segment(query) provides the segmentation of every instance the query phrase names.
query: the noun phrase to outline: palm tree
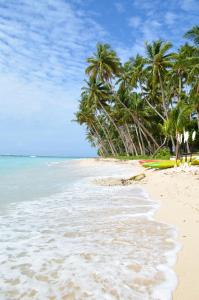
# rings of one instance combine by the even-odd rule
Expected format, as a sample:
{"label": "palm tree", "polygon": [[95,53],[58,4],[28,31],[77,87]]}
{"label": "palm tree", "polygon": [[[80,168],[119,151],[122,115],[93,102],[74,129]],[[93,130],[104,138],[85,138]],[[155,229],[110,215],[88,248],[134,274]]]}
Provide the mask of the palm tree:
{"label": "palm tree", "polygon": [[121,134],[119,128],[114,120],[111,115],[110,108],[111,107],[107,105],[107,101],[111,99],[112,95],[112,91],[110,90],[110,86],[99,81],[92,77],[90,77],[89,81],[86,82],[87,86],[82,88],[83,92],[86,92],[88,96],[88,105],[94,109],[96,112],[96,110],[100,110],[106,115],[109,120],[113,125],[118,133],[118,134],[122,141],[125,149],[126,154],[128,155],[128,151],[127,148],[126,143]]}
{"label": "palm tree", "polygon": [[182,102],[179,102],[175,108],[169,113],[169,117],[163,124],[163,128],[165,135],[170,135],[174,137],[176,141],[176,148],[175,146],[176,152],[176,161],[177,161],[179,153],[179,135],[182,134],[189,122],[190,114],[190,106],[189,106]]}
{"label": "palm tree", "polygon": [[93,54],[93,56],[88,58],[87,61],[89,65],[88,66],[85,71],[87,75],[94,78],[95,80],[97,79],[103,82],[109,82],[114,76],[118,76],[121,72],[121,64],[118,57],[117,58],[116,52],[112,50],[110,46],[107,44],[97,44],[97,49],[96,53]]}
{"label": "palm tree", "polygon": [[191,61],[191,59],[193,58],[189,57],[189,53],[190,49],[189,50],[189,45],[185,44],[186,45],[181,46],[177,53],[173,55],[174,59],[174,61],[171,72],[170,73],[170,84],[171,82],[170,89],[172,84],[173,88],[173,91],[175,88],[174,94],[173,96],[177,95],[178,101],[180,101],[183,91],[184,86],[186,83],[188,75],[189,68]]}
{"label": "palm tree", "polygon": [[189,39],[193,41],[197,47],[198,44],[199,46],[199,26],[193,26],[192,29],[191,29],[185,33],[184,37]]}
{"label": "palm tree", "polygon": [[161,91],[162,97],[162,102],[164,114],[165,117],[168,118],[168,104],[166,101],[165,97],[164,84],[164,80],[165,74],[170,67],[171,69],[172,65],[173,53],[168,53],[172,46],[173,45],[169,42],[163,42],[162,40],[158,40],[156,41],[155,41],[151,44],[147,43],[145,44],[146,48],[146,54],[147,56],[146,61],[147,69],[151,72],[153,85],[154,89],[158,82],[159,83]]}
{"label": "palm tree", "polygon": [[117,81],[116,80],[116,85],[119,85],[119,90],[129,89],[130,87],[129,83],[131,82],[132,74],[133,70],[132,69],[132,63],[129,61],[127,62],[122,66],[121,73],[120,72],[119,77]]}
{"label": "palm tree", "polygon": [[[136,107],[136,99],[137,97],[135,93],[129,93],[131,92],[127,90],[123,90],[120,88],[117,93],[114,94],[115,100],[116,101],[118,101],[128,112],[131,116],[134,124],[139,127],[143,131],[145,135],[149,137],[156,147],[158,148],[159,146],[156,140],[154,139],[153,134],[151,134],[144,124],[143,120],[141,116],[144,112],[143,106],[138,108],[140,108],[140,114],[138,114],[138,111]],[[123,92],[123,96],[125,95],[125,97],[122,97],[121,96]],[[141,101],[142,103],[144,102],[142,101]]]}
{"label": "palm tree", "polygon": [[[89,104],[89,95],[84,91],[81,95],[81,99],[80,103],[79,108],[75,115],[76,117],[75,121],[79,123],[80,125],[84,124],[88,127],[88,131],[94,131],[97,136],[99,143],[103,148],[105,147],[103,141],[105,141],[108,143],[108,147],[109,147],[112,154],[114,157],[117,153],[117,152],[106,126],[104,126],[105,120],[101,121],[99,116],[95,113],[93,109]],[[89,139],[91,140],[91,135],[89,135]],[[105,150],[106,154],[108,152],[106,148]]]}
{"label": "palm tree", "polygon": [[[178,135],[187,127],[190,131],[196,130],[196,122],[191,118],[197,115],[198,127],[199,130],[199,59],[198,26],[194,26],[191,30],[186,33],[186,37],[191,39],[195,44],[191,45],[187,43],[180,47],[176,53],[171,53],[171,43],[158,40],[151,43],[146,43],[146,57],[138,54],[122,65],[115,51],[108,44],[97,44],[96,52],[87,60],[88,64],[86,71],[87,80],[85,85],[82,89],[80,104],[76,117],[77,123],[85,125],[87,132],[87,138],[91,144],[99,149],[100,155],[111,155],[115,156],[119,154],[133,155],[146,154],[154,154],[164,145],[170,146],[170,140],[178,157],[179,147]],[[199,145],[199,141],[195,141],[194,146]]]}
{"label": "palm tree", "polygon": [[191,46],[186,44],[186,59],[184,63],[187,69],[187,82],[186,82],[190,89],[189,96],[190,94],[190,99],[193,106],[193,108],[196,112],[197,114],[197,118],[198,128],[199,130],[199,47],[197,47]]}
{"label": "palm tree", "polygon": [[138,54],[136,56],[130,59],[131,65],[132,63],[131,74],[131,80],[130,82],[132,86],[136,88],[140,88],[142,91],[142,85],[146,78],[146,73],[147,73],[145,68],[146,60],[145,58]]}

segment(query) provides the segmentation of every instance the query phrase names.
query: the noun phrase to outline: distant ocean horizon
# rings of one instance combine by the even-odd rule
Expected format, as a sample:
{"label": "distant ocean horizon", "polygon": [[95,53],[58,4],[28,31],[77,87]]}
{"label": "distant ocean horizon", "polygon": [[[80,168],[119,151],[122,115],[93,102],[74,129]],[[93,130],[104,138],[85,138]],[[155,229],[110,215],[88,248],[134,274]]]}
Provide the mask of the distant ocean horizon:
{"label": "distant ocean horizon", "polygon": [[176,278],[171,266],[175,259],[176,248],[175,239],[176,233],[174,228],[163,223],[155,222],[152,218],[154,212],[158,206],[156,202],[150,200],[139,186],[116,186],[112,187],[98,186],[93,183],[94,179],[109,176],[128,176],[134,172],[131,165],[106,163],[102,165],[98,164],[82,164],[80,159],[60,157],[0,156],[0,265],[1,275],[0,300],[32,299],[36,300],[51,299],[111,300],[124,299],[145,300],[149,299],[170,300],[172,291],[176,284]]}
{"label": "distant ocean horizon", "polygon": [[71,159],[70,158],[74,159],[87,158],[93,158],[98,156],[80,156],[64,155],[44,155],[28,154],[0,154],[0,157],[21,157],[38,158],[67,158]]}

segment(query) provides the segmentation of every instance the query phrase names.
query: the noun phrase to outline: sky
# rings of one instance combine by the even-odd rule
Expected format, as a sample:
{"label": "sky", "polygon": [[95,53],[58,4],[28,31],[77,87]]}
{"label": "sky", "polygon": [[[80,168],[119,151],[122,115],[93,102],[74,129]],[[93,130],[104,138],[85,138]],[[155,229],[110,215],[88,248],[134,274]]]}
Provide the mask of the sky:
{"label": "sky", "polygon": [[86,64],[86,58],[93,54],[97,42],[109,43],[118,54],[123,62],[137,53],[144,54],[144,42],[160,38],[171,41],[176,49],[185,41],[183,34],[194,25],[198,24],[199,16],[199,0],[103,0],[99,1],[94,0],[0,0],[0,154],[56,155],[73,156],[83,157],[96,155],[96,150],[89,145],[85,138],[85,129],[74,122],[74,114],[77,109],[84,78],[84,71]]}

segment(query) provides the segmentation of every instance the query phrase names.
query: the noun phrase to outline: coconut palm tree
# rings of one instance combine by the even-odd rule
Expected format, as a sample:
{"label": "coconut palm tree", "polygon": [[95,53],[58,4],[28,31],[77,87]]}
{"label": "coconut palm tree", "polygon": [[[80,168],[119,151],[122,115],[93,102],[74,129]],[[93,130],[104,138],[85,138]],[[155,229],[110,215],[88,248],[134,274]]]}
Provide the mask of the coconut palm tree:
{"label": "coconut palm tree", "polygon": [[[189,132],[195,130],[197,125],[193,119],[197,114],[198,128],[199,130],[199,65],[198,26],[194,26],[185,36],[196,43],[191,45],[187,43],[179,48],[175,53],[171,53],[171,43],[158,40],[151,43],[146,43],[146,56],[137,55],[122,65],[115,51],[108,44],[97,44],[96,52],[87,60],[88,65],[86,69],[86,84],[82,89],[82,93],[78,113],[77,111],[76,118],[78,123],[85,125],[87,132],[87,138],[91,144],[99,149],[100,155],[111,155],[116,156],[119,154],[131,155],[148,154],[155,154],[164,145],[170,146],[170,141],[178,157],[179,145],[177,137],[182,132],[183,128],[189,128]],[[197,139],[193,147],[199,146]]]}
{"label": "coconut palm tree", "polygon": [[120,137],[125,149],[126,154],[128,155],[128,151],[127,148],[126,143],[122,136],[118,126],[112,117],[110,107],[107,103],[111,98],[112,96],[112,92],[109,85],[102,82],[101,82],[93,77],[90,77],[89,81],[86,82],[88,86],[82,87],[83,93],[86,92],[88,96],[88,105],[94,109],[92,110],[95,110],[102,111],[112,124],[115,128],[115,129],[118,133],[119,137]]}
{"label": "coconut palm tree", "polygon": [[190,107],[181,101],[177,105],[173,110],[169,112],[169,116],[167,120],[164,121],[162,128],[166,136],[167,135],[171,135],[175,138],[176,142],[176,148],[175,146],[176,152],[176,161],[177,161],[179,153],[179,135],[182,134],[189,122],[190,118],[190,111],[191,113]]}
{"label": "coconut palm tree", "polygon": [[162,102],[164,114],[165,118],[168,118],[168,104],[165,98],[164,80],[167,70],[172,67],[173,53],[168,53],[172,46],[173,45],[169,42],[163,42],[162,40],[159,40],[155,41],[151,44],[147,43],[145,44],[147,57],[146,60],[147,70],[149,70],[152,77],[153,87],[154,89],[158,83],[159,83],[162,96]]}
{"label": "coconut palm tree", "polygon": [[98,43],[96,47],[96,54],[95,52],[91,58],[90,56],[87,60],[88,65],[89,64],[85,71],[85,73],[96,80],[97,79],[103,82],[109,82],[114,76],[118,76],[121,72],[121,64],[118,57],[117,56],[116,52],[112,50],[110,46],[107,44],[100,44]]}
{"label": "coconut palm tree", "polygon": [[199,46],[199,26],[195,25],[197,26],[193,26],[190,30],[185,33],[184,37],[189,39],[193,41],[197,47],[198,44]]}
{"label": "coconut palm tree", "polygon": [[178,101],[180,101],[182,94],[184,91],[184,87],[186,84],[188,76],[189,68],[192,59],[189,55],[190,50],[189,45],[185,44],[179,48],[178,52],[173,55],[174,59],[172,69],[170,72],[170,83],[171,83],[169,88],[171,89],[171,85],[173,86],[173,90],[175,89],[173,96],[177,96]]}
{"label": "coconut palm tree", "polygon": [[198,128],[199,130],[199,47],[195,47],[188,45],[186,45],[186,59],[184,63],[187,69],[187,80],[186,82],[190,89],[189,96],[190,94],[190,102],[192,103],[193,107],[197,114],[197,118]]}
{"label": "coconut palm tree", "polygon": [[148,130],[143,121],[142,117],[141,117],[144,112],[147,112],[147,110],[142,108],[144,107],[140,105],[139,106],[139,114],[138,112],[138,108],[137,104],[143,104],[143,102],[140,97],[140,100],[142,101],[138,102],[137,101],[139,98],[137,94],[136,93],[132,93],[128,90],[123,90],[120,88],[117,93],[114,94],[115,100],[117,102],[122,105],[122,107],[126,109],[132,118],[133,123],[141,129],[147,137],[148,136],[155,146],[155,147],[159,147],[158,143],[157,142],[154,138],[152,133]]}
{"label": "coconut palm tree", "polygon": [[[89,95],[88,95],[85,90],[81,95],[81,99],[80,103],[79,108],[75,115],[76,117],[75,121],[79,123],[80,125],[85,124],[87,127],[88,131],[94,131],[97,136],[99,143],[102,147],[102,148],[106,148],[104,144],[108,144],[109,149],[114,157],[117,153],[116,149],[108,131],[105,125],[105,121],[104,118],[101,122],[102,115],[101,117],[97,115],[93,109],[93,107],[89,105]],[[91,141],[91,136],[89,133],[89,138]],[[108,152],[107,149],[104,149],[106,153]]]}

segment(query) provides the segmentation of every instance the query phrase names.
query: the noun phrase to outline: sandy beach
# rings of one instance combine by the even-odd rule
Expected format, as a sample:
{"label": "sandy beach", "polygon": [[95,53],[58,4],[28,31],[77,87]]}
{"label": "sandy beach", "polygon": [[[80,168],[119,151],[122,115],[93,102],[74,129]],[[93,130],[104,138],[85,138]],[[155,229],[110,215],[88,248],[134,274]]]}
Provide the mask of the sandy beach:
{"label": "sandy beach", "polygon": [[[173,300],[195,300],[199,299],[199,287],[198,283],[199,267],[198,251],[199,247],[199,172],[199,168],[195,167],[195,172],[191,173],[175,173],[171,170],[166,170],[156,171],[146,170],[136,161],[123,161],[109,160],[110,163],[125,164],[132,164],[132,173],[135,174],[145,173],[146,177],[142,180],[139,183],[149,195],[151,199],[160,202],[160,208],[155,215],[156,220],[173,225],[177,228],[181,249],[178,254],[175,270],[178,278],[178,285],[173,295]],[[96,160],[90,160],[88,161],[84,161],[85,165],[96,163]],[[102,159],[97,162],[103,164],[106,160]],[[113,184],[113,179],[111,179],[111,184]],[[117,179],[115,183],[119,183]]]}
{"label": "sandy beach", "polygon": [[170,174],[165,171],[157,171],[153,172],[148,172],[144,183],[142,184],[144,188],[149,194],[151,198],[161,203],[160,210],[156,213],[155,218],[160,221],[175,225],[179,233],[179,241],[182,248],[178,255],[177,262],[175,268],[178,278],[179,283],[173,297],[174,300],[195,300],[199,299],[199,287],[198,283],[199,269],[198,251],[199,247],[199,175],[185,174]]}

